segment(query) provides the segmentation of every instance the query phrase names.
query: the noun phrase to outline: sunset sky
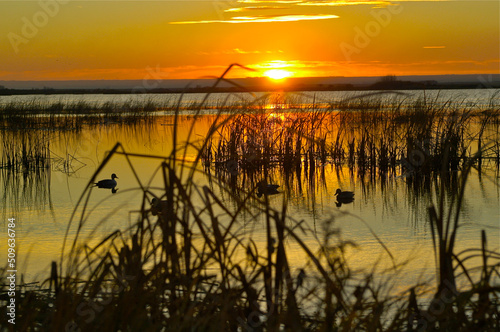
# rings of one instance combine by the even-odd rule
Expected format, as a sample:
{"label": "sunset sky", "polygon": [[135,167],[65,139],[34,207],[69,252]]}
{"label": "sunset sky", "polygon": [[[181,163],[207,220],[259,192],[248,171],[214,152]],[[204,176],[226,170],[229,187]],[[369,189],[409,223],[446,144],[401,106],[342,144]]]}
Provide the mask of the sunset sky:
{"label": "sunset sky", "polygon": [[499,1],[341,1],[289,0],[265,1],[258,0],[218,1],[45,1],[0,1],[0,80],[19,80],[142,79],[146,77],[161,79],[196,78],[213,75],[220,75],[230,63],[239,63],[256,71],[235,70],[230,73],[232,77],[273,75],[280,76],[356,76],[500,73]]}

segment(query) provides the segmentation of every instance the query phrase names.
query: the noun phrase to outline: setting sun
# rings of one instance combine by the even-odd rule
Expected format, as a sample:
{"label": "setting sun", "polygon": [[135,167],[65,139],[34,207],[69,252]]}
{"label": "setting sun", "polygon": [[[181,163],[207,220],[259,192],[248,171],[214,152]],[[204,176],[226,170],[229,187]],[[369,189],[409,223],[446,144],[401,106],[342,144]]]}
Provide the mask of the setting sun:
{"label": "setting sun", "polygon": [[293,76],[293,74],[289,71],[281,69],[270,69],[265,72],[264,75],[265,76],[271,79],[276,80],[280,80]]}

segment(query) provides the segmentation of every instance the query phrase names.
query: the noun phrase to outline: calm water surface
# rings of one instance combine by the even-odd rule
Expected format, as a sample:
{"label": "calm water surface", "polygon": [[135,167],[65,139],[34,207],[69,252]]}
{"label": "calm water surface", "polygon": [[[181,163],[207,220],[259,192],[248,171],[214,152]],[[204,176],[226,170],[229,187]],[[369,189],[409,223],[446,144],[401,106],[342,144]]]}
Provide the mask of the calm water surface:
{"label": "calm water surface", "polygon": [[[321,167],[312,181],[304,178],[287,182],[277,171],[270,176],[280,187],[281,194],[270,197],[270,204],[280,210],[284,199],[288,202],[290,214],[296,220],[305,220],[308,227],[314,231],[303,236],[303,240],[314,249],[324,233],[324,227],[331,219],[341,230],[343,239],[355,242],[359,246],[348,251],[349,262],[354,269],[369,271],[377,262],[381,269],[392,265],[389,255],[378,241],[382,241],[398,263],[409,262],[392,280],[403,281],[394,287],[401,290],[416,281],[433,280],[435,269],[431,235],[427,217],[427,208],[433,202],[438,203],[439,178],[432,183],[429,191],[416,193],[407,179],[399,174],[385,178],[365,179],[346,167],[339,168],[329,164]],[[151,126],[125,126],[109,124],[86,128],[80,132],[55,132],[50,134],[50,146],[52,161],[51,170],[39,176],[27,176],[0,171],[0,194],[3,203],[0,231],[5,235],[7,218],[16,217],[18,253],[18,270],[24,271],[25,281],[49,278],[50,262],[59,259],[65,234],[72,214],[91,177],[110,149],[119,141],[127,152],[163,156],[169,155],[172,147],[172,116],[158,116]],[[122,155],[115,155],[99,174],[98,178],[109,178],[113,172],[119,176],[116,195],[105,189],[92,189],[84,224],[81,229],[82,239],[94,243],[116,229],[124,230],[137,220],[142,200],[142,191],[133,171],[139,176],[140,183],[154,191],[162,186],[162,178],[158,171],[161,160],[133,157],[129,161]],[[500,193],[498,168],[486,167],[481,173],[473,169],[466,187],[456,251],[480,247],[480,230],[486,229],[490,248],[498,251],[500,243]],[[462,95],[467,102],[487,104],[493,92],[486,90],[467,92],[454,90],[440,93],[446,100],[455,94]],[[252,237],[256,243],[265,243],[265,224],[263,220],[240,221],[247,237]],[[86,96],[43,96],[44,100],[83,100],[102,103],[104,99],[125,100],[131,96],[90,95]],[[356,191],[354,203],[337,206],[334,193],[337,188]],[[296,268],[303,266],[305,256],[300,248],[291,244],[289,251],[291,263]],[[211,122],[208,116],[197,120],[193,137],[203,138]],[[192,119],[186,116],[180,123],[179,142],[185,141]],[[201,185],[208,184],[207,177],[200,171],[194,180]],[[0,258],[5,257],[7,250],[5,236],[1,236]],[[68,239],[73,239],[77,229],[76,222],[69,226]],[[315,98],[331,98],[337,94],[320,92]],[[9,102],[30,96],[2,98],[0,102]],[[220,197],[231,205],[228,193],[220,192]],[[458,173],[450,175],[449,182],[457,181]],[[186,157],[193,159],[196,151],[192,150]],[[152,98],[171,98],[173,96],[158,95]],[[201,96],[187,96],[193,100]],[[76,216],[82,215],[79,209]],[[151,98],[142,96],[134,98]]]}
{"label": "calm water surface", "polygon": [[[494,99],[498,100],[498,90],[492,89],[454,89],[450,90],[432,90],[426,91],[420,90],[388,91],[317,91],[289,93],[213,93],[204,105],[211,106],[216,106],[240,104],[259,104],[278,100],[295,105],[308,104],[313,103],[317,106],[325,106],[331,103],[346,100],[358,100],[361,95],[366,100],[380,99],[385,103],[404,101],[412,102],[418,98],[443,104],[451,102],[456,105],[463,106],[481,106],[488,105]],[[133,103],[141,104],[149,102],[166,107],[174,107],[178,104],[182,107],[188,107],[201,102],[206,97],[205,93],[181,94],[138,94],[134,95],[126,94],[119,95],[111,94],[60,95],[38,95],[0,96],[0,104],[17,103],[24,103],[49,104],[56,103],[71,104],[83,102],[98,106],[108,103],[121,104]]]}

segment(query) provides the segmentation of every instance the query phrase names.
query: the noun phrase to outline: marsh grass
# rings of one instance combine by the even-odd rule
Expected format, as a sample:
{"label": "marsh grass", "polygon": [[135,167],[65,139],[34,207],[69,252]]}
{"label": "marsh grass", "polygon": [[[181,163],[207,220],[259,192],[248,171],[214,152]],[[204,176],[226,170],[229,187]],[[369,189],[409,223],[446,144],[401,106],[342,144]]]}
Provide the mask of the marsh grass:
{"label": "marsh grass", "polygon": [[57,131],[70,130],[79,131],[86,125],[128,124],[152,121],[155,114],[164,109],[168,109],[150,99],[141,102],[133,100],[121,102],[116,102],[94,103],[84,101],[66,102],[61,101],[50,103],[43,102],[37,99],[26,101],[17,101],[4,104],[0,104],[0,123],[3,129],[14,130],[36,130],[36,129]]}
{"label": "marsh grass", "polygon": [[77,157],[68,155],[60,156],[51,151],[51,144],[60,145],[67,140],[80,135],[86,130],[91,129],[97,130],[104,129],[111,131],[117,127],[127,129],[133,136],[142,131],[147,132],[156,122],[157,109],[149,99],[143,105],[132,101],[118,105],[107,103],[97,106],[82,101],[71,104],[59,102],[47,104],[34,100],[22,103],[1,104],[0,109],[0,136],[2,140],[0,147],[0,169],[8,169],[15,173],[42,172],[52,168],[67,174],[71,173],[84,165]]}
{"label": "marsh grass", "polygon": [[[487,111],[461,106],[451,102],[439,103],[435,100],[419,99],[404,105],[396,100],[382,108],[378,103],[368,100],[360,112],[359,107],[349,108],[333,108],[329,110],[311,110],[307,112],[276,110],[240,114],[220,130],[209,143],[204,159],[215,166],[215,170],[230,172],[260,172],[277,166],[287,172],[302,168],[306,174],[329,163],[338,166],[346,165],[362,173],[385,175],[389,174],[427,174],[440,171],[444,160],[448,170],[457,170],[472,158],[480,168],[485,161],[498,165],[498,146],[500,138],[496,124],[500,115],[500,108],[491,106]],[[483,152],[475,156],[476,151]]]}
{"label": "marsh grass", "polygon": [[[429,304],[422,300],[421,285],[410,285],[402,294],[390,295],[380,281],[377,270],[362,275],[352,270],[345,252],[356,244],[343,238],[333,218],[324,222],[323,239],[318,239],[316,248],[309,247],[301,238],[316,233],[290,215],[286,201],[278,208],[271,207],[269,199],[255,200],[256,187],[251,180],[247,186],[231,186],[231,179],[244,176],[260,180],[271,167],[315,169],[317,164],[333,160],[350,161],[359,168],[379,167],[381,147],[401,158],[405,145],[393,147],[392,136],[384,131],[381,137],[349,135],[356,131],[352,117],[364,117],[362,129],[372,125],[394,126],[396,132],[409,132],[407,138],[421,139],[424,128],[432,127],[438,134],[429,145],[451,161],[456,147],[447,146],[456,136],[455,122],[449,123],[445,116],[439,129],[417,110],[409,128],[400,129],[380,114],[338,113],[333,117],[322,112],[313,113],[309,118],[294,113],[284,122],[260,112],[246,116],[217,114],[206,137],[197,141],[190,130],[186,143],[179,142],[177,127],[180,115],[176,112],[172,134],[173,148],[169,156],[157,157],[129,153],[118,143],[108,154],[89,181],[89,185],[82,195],[68,226],[76,230],[75,237],[66,239],[59,263],[53,263],[48,279],[40,284],[18,286],[16,329],[28,330],[136,331],[140,330],[185,331],[192,330],[215,331],[340,331],[465,330],[469,329],[494,330],[499,328],[500,288],[490,283],[499,275],[500,254],[489,250],[484,232],[480,249],[454,254],[454,240],[458,231],[460,209],[468,172],[480,156],[476,153],[462,163],[460,191],[454,193],[447,216],[443,197],[429,212],[439,274],[434,300]],[[104,235],[99,242],[90,243],[81,237],[92,209],[88,204],[93,190],[91,185],[112,159],[123,157],[137,181],[137,193],[143,198],[136,222],[129,228]],[[145,158],[157,162],[161,183],[151,186],[140,181],[131,158]],[[471,287],[459,290],[454,283],[460,272],[467,275],[472,271],[463,263],[474,255],[482,258],[479,282],[469,278]],[[193,179],[198,172],[210,171],[212,164],[225,169],[222,174],[211,176],[211,186],[197,186]],[[245,232],[245,223],[261,221],[266,232],[264,239],[255,239]],[[306,258],[301,266],[290,266],[290,246],[301,249]],[[328,140],[329,131],[321,126],[328,121],[345,124],[332,141]],[[185,154],[194,146],[198,151],[194,161],[186,161]],[[217,190],[224,192],[237,203],[231,205],[221,200]],[[443,174],[450,171],[446,158],[440,167]],[[7,315],[0,315],[1,326],[7,326]],[[391,271],[396,272],[402,267],[394,263]],[[3,284],[2,307],[7,298]],[[154,197],[160,202],[150,205]],[[393,167],[389,157],[387,167]]]}
{"label": "marsh grass", "polygon": [[[498,326],[499,288],[489,283],[498,273],[500,254],[488,251],[484,234],[481,249],[460,253],[467,256],[455,262],[455,268],[442,277],[434,301],[429,305],[422,302],[418,290],[424,285],[417,285],[399,296],[390,295],[376,280],[376,273],[365,275],[357,274],[350,268],[344,252],[356,244],[343,239],[333,219],[324,223],[324,235],[316,249],[309,248],[300,238],[313,231],[289,215],[285,204],[277,211],[266,202],[259,204],[259,213],[247,210],[248,201],[255,193],[245,191],[236,197],[241,203],[236,207],[229,207],[218,199],[218,195],[206,186],[202,187],[181,180],[170,159],[163,161],[157,159],[163,180],[162,188],[144,188],[139,190],[144,200],[137,223],[127,230],[112,232],[97,244],[78,243],[78,237],[71,242],[59,265],[44,284],[34,287],[26,285],[19,288],[18,321],[24,329],[59,330],[80,328],[85,331],[126,329],[175,330],[199,329],[211,331],[244,329],[249,330],[383,330],[387,331],[424,330],[479,327],[493,330]],[[459,268],[470,274],[464,263],[474,255],[482,257],[484,262],[479,282],[471,280],[471,289],[461,290],[440,287],[459,274]],[[263,242],[257,242],[241,230],[243,212],[253,213],[256,220],[264,220],[267,236]],[[301,267],[291,268],[287,252],[290,246],[299,246],[308,258]],[[118,144],[103,162],[101,169],[113,158],[123,156],[127,160],[131,157]],[[73,220],[79,230],[86,219],[85,203]],[[447,221],[436,222],[431,211],[432,228],[445,230]],[[152,196],[163,200],[154,213],[150,203]],[[454,253],[436,250],[437,255],[455,259]],[[91,192],[90,187],[82,197],[83,203]],[[450,206],[450,214],[459,205],[458,201]],[[450,310],[454,311],[453,320],[449,319]],[[451,234],[455,234],[458,228],[451,228]]]}

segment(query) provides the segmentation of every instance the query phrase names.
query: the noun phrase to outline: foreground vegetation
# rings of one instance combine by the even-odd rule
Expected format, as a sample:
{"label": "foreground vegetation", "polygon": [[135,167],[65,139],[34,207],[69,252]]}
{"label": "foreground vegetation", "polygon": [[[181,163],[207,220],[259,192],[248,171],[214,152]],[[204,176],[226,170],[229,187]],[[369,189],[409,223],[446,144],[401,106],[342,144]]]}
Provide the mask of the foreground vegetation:
{"label": "foreground vegetation", "polygon": [[[22,285],[18,288],[16,330],[65,331],[183,331],[192,330],[215,331],[371,331],[498,330],[500,326],[500,253],[490,250],[484,231],[477,249],[456,252],[455,246],[465,185],[471,169],[489,158],[495,162],[498,140],[488,145],[482,143],[489,133],[486,128],[491,121],[498,121],[498,109],[475,113],[468,111],[445,113],[445,109],[421,102],[412,109],[396,113],[347,111],[338,113],[312,112],[310,116],[295,114],[272,115],[260,112],[251,115],[217,114],[206,137],[195,142],[191,131],[185,144],[178,142],[177,126],[179,114],[175,115],[172,137],[174,149],[171,154],[162,158],[132,155],[117,144],[110,152],[89,181],[89,186],[82,195],[69,226],[81,230],[89,214],[87,204],[95,181],[113,157],[122,156],[134,171],[130,157],[139,157],[158,162],[162,181],[161,186],[149,187],[141,185],[142,204],[136,223],[126,231],[107,234],[96,246],[85,243],[79,236],[69,239],[59,261],[53,263],[49,279],[37,286]],[[256,181],[250,181],[244,186],[231,186],[231,179],[242,174],[252,174],[260,180],[267,180],[268,171],[273,167],[293,172],[304,167],[313,171],[319,163],[346,163],[362,172],[389,174],[401,166],[408,177],[435,171],[442,177],[456,169],[460,170],[459,188],[447,195],[446,181],[441,181],[438,203],[428,209],[438,273],[436,285],[429,299],[426,290],[433,285],[411,285],[403,292],[396,295],[388,293],[375,273],[361,276],[353,272],[344,254],[353,243],[342,238],[333,218],[325,221],[323,235],[316,248],[310,248],[300,238],[313,232],[303,221],[294,219],[288,211],[286,202],[278,209],[271,207],[266,195],[260,200],[254,200],[258,188]],[[225,192],[236,204],[221,201],[212,187],[196,185],[193,180],[197,172],[203,172],[199,164],[217,173],[212,179],[213,187]],[[264,223],[266,231],[264,240],[249,238],[242,227],[246,222],[259,220]],[[290,247],[299,248],[308,259],[300,266],[290,266]],[[482,130],[479,136],[469,137],[468,129],[474,118]],[[183,155],[194,145],[198,151],[194,162],[184,161]],[[417,162],[409,158],[414,151],[425,152],[426,158]],[[14,328],[7,323],[8,316],[0,315],[0,323],[6,330]],[[2,311],[4,311],[7,285],[2,285]],[[457,278],[467,279],[467,287],[457,287]],[[471,268],[468,262],[475,259],[482,263]],[[5,281],[6,268],[0,273]],[[406,157],[409,165],[400,165]],[[331,127],[342,128],[334,132]]]}
{"label": "foreground vegetation", "polygon": [[[212,190],[181,179],[175,159],[169,158],[161,164],[160,172],[164,175],[162,192],[143,188],[143,203],[137,223],[125,232],[117,231],[106,236],[98,245],[90,246],[76,238],[70,241],[58,265],[53,263],[50,278],[39,286],[22,285],[18,288],[17,327],[21,330],[67,330],[71,331],[122,330],[178,330],[232,331],[240,329],[252,331],[307,330],[329,331],[366,330],[402,331],[469,330],[496,331],[499,327],[500,289],[498,285],[500,254],[489,250],[485,234],[478,250],[470,249],[458,254],[453,250],[459,223],[459,212],[468,169],[464,169],[461,176],[461,191],[453,195],[453,203],[446,209],[442,201],[429,212],[439,271],[437,287],[429,303],[425,285],[408,286],[406,292],[390,296],[374,274],[358,275],[351,270],[345,256],[346,249],[354,244],[342,239],[333,219],[325,221],[323,236],[317,249],[310,249],[300,238],[314,231],[288,214],[285,203],[279,211],[270,207],[267,200],[249,210],[248,203],[255,194],[255,190],[241,193],[237,207],[229,206],[220,201]],[[263,219],[267,230],[265,240],[260,242],[248,237],[241,228],[250,213],[255,220]],[[87,218],[85,203],[92,191],[90,187],[81,197],[82,205],[72,221],[80,230]],[[300,247],[308,260],[298,267],[289,266],[289,247]],[[118,153],[128,157],[118,144],[102,164],[100,170]],[[477,273],[465,263],[477,256],[482,262]],[[456,278],[465,276],[469,281],[469,287],[457,288]],[[161,200],[155,205],[149,204],[154,197]],[[2,315],[2,325],[7,326],[7,316]],[[99,169],[89,184],[99,175]],[[196,170],[183,168],[189,173]]]}

